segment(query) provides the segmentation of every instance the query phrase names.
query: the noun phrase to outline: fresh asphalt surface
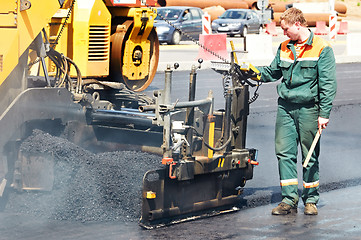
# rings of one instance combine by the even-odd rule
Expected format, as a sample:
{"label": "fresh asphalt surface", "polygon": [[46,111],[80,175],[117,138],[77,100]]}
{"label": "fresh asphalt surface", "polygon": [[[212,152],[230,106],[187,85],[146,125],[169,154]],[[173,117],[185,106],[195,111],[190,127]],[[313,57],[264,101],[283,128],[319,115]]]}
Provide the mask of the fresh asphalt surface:
{"label": "fresh asphalt surface", "polygon": [[[87,223],[49,220],[45,222],[30,215],[7,212],[0,212],[0,239],[37,239],[41,240],[50,239],[161,239],[312,239],[361,239],[361,167],[360,163],[361,147],[360,141],[361,135],[361,127],[359,123],[361,116],[361,97],[359,93],[361,70],[361,63],[337,64],[338,92],[328,128],[323,133],[321,144],[320,169],[321,197],[318,216],[304,216],[303,211],[303,204],[299,203],[298,214],[287,216],[271,216],[270,211],[280,200],[280,191],[277,166],[277,161],[274,154],[274,126],[277,94],[275,89],[276,83],[263,84],[259,91],[260,95],[257,101],[250,106],[250,114],[248,119],[247,142],[247,147],[259,149],[258,159],[261,164],[254,169],[254,178],[246,184],[240,211],[230,214],[188,222],[154,230],[144,230],[135,223],[103,222]],[[213,91],[216,109],[223,108],[224,103],[221,76],[209,69],[198,70],[197,79],[197,100],[206,97],[209,89]],[[189,71],[175,70],[173,74],[173,100],[187,100]],[[162,89],[164,78],[163,72],[159,71],[146,93],[150,95],[153,90]],[[303,170],[299,163],[299,174]],[[171,63],[177,59],[173,57]],[[344,49],[342,45],[338,46]]]}

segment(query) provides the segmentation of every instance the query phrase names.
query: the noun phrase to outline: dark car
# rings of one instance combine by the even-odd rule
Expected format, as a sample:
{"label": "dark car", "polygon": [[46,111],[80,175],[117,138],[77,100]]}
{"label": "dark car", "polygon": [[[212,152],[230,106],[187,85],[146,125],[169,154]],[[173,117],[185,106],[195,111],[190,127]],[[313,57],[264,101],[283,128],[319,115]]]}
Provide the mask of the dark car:
{"label": "dark car", "polygon": [[[186,33],[197,40],[202,32],[202,11],[200,8],[192,7],[183,7],[173,6],[171,7],[161,7],[157,8],[157,17],[155,18],[154,25],[156,29],[158,37],[160,43],[175,44],[179,44],[180,41],[188,38],[186,36],[181,34],[181,32]],[[178,30],[173,27],[164,20],[165,19],[172,23]]]}
{"label": "dark car", "polygon": [[246,9],[228,9],[217,19],[212,22],[212,31],[216,33],[225,33],[230,36],[238,35],[244,36],[249,33],[260,33],[261,21],[257,14],[254,10]]}

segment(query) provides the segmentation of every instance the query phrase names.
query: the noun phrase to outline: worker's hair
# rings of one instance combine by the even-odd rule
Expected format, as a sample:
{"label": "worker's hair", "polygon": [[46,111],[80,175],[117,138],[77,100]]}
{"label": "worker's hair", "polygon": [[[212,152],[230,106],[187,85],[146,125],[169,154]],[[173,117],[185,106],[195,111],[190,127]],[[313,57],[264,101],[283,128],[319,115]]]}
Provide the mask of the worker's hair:
{"label": "worker's hair", "polygon": [[297,22],[299,22],[302,26],[306,27],[307,26],[307,22],[302,11],[296,8],[293,7],[288,9],[280,16],[280,21],[284,20],[287,24],[291,24],[291,25]]}

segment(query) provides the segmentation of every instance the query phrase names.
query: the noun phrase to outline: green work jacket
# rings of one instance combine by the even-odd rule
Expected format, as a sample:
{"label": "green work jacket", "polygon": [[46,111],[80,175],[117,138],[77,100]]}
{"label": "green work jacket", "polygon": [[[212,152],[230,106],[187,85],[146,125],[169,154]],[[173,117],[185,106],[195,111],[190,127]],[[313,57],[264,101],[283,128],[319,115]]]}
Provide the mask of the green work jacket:
{"label": "green work jacket", "polygon": [[305,47],[296,58],[295,41],[287,40],[280,44],[276,55],[270,66],[264,67],[260,67],[261,77],[261,82],[271,82],[276,81],[282,78],[281,83],[277,86],[277,90],[279,97],[286,101],[291,103],[308,104],[313,103],[318,104],[320,109],[319,116],[325,118],[329,118],[333,100],[335,99],[337,85],[336,82],[336,69],[334,53],[329,43],[318,36],[314,36],[312,30],[310,36],[306,42]]}

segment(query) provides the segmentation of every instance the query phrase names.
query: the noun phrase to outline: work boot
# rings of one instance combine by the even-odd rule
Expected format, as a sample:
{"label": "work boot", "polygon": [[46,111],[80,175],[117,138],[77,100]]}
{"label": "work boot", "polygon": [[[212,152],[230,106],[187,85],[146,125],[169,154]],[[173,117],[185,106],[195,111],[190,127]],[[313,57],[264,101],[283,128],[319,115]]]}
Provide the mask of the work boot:
{"label": "work boot", "polygon": [[277,207],[272,210],[272,215],[286,215],[292,213],[297,213],[297,206],[292,206],[287,204],[283,202],[281,202]]}
{"label": "work boot", "polygon": [[305,216],[306,215],[317,215],[318,213],[318,211],[315,203],[306,203],[304,211]]}

